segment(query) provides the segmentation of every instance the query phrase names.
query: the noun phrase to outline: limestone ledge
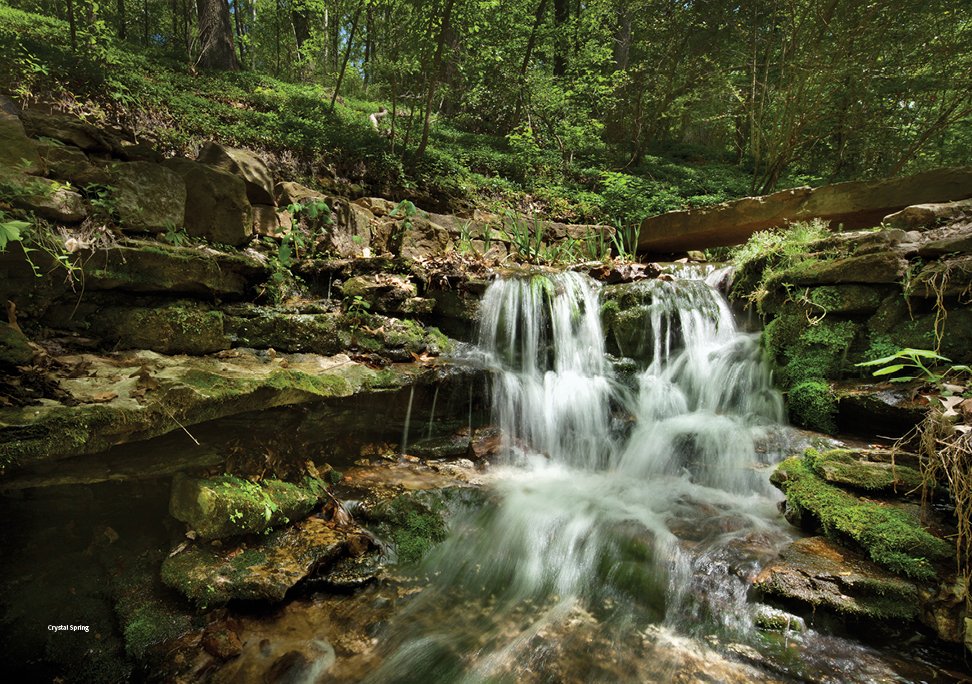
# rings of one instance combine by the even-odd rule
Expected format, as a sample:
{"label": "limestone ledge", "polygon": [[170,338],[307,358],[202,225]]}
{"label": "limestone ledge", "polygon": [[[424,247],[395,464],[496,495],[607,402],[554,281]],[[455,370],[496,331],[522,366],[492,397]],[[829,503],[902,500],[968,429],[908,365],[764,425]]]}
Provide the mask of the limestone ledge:
{"label": "limestone ledge", "polygon": [[210,356],[167,356],[145,350],[106,355],[84,354],[58,357],[55,361],[68,371],[60,381],[69,398],[62,401],[45,400],[36,406],[0,408],[0,472],[4,477],[17,467],[101,452],[115,444],[151,438],[203,422],[243,412],[366,393],[393,390],[421,382],[424,375],[433,376],[428,367],[411,364],[397,364],[378,370],[357,362],[346,355],[286,354],[239,349]]}

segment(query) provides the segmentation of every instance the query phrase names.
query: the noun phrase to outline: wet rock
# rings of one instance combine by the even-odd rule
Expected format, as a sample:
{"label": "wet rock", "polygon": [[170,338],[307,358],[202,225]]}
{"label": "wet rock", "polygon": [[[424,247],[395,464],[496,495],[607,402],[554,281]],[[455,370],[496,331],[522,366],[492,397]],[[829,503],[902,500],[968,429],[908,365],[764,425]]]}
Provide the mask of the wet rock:
{"label": "wet rock", "polygon": [[477,462],[487,460],[492,460],[502,453],[504,442],[504,436],[502,431],[499,427],[493,426],[485,426],[474,430],[471,437],[467,454],[470,459]]}
{"label": "wet rock", "polygon": [[321,504],[325,497],[327,485],[323,480],[308,478],[298,483],[283,482],[278,480],[266,480],[256,483],[226,475],[218,478],[201,479],[178,475],[173,480],[169,508],[170,514],[196,532],[201,539],[210,540],[246,534],[259,534],[291,521],[302,519]]}
{"label": "wet rock", "polygon": [[181,227],[186,216],[186,185],[180,177],[167,167],[147,162],[131,162],[112,165],[110,170],[111,182],[111,201],[123,231],[128,231],[157,233]]}
{"label": "wet rock", "polygon": [[771,482],[782,490],[787,498],[787,507],[791,509],[804,528],[813,531],[821,528],[828,537],[852,542],[868,554],[871,559],[898,574],[919,580],[932,580],[938,575],[935,563],[953,557],[953,546],[925,530],[916,515],[873,501],[859,498],[826,482],[813,471],[811,466],[819,455],[814,449],[808,449],[804,457],[792,457],[782,462],[771,476]]}
{"label": "wet rock", "polygon": [[20,114],[28,134],[36,138],[50,138],[81,149],[86,152],[103,153],[111,153],[117,145],[117,141],[103,130],[93,125],[70,116],[54,114],[45,114],[32,109],[27,109]]}
{"label": "wet rock", "polygon": [[9,188],[11,204],[19,208],[34,212],[41,217],[57,223],[72,224],[81,222],[87,215],[87,211],[79,194],[60,183],[43,178],[28,176],[8,176],[3,177],[0,182]]}
{"label": "wet rock", "polygon": [[162,581],[200,605],[212,606],[235,600],[281,601],[290,589],[316,571],[349,554],[349,547],[369,546],[368,536],[354,527],[337,527],[315,516],[271,533],[257,543],[227,548],[196,544],[164,561],[162,567]]}
{"label": "wet rock", "polygon": [[185,214],[179,219],[190,236],[204,238],[213,242],[234,246],[245,244],[253,235],[253,214],[250,202],[247,198],[246,184],[240,177],[226,171],[186,159],[177,158],[164,161],[164,166],[180,176],[186,190]]}
{"label": "wet rock", "polygon": [[370,553],[339,560],[320,578],[324,584],[331,588],[342,590],[357,589],[374,581],[385,567],[380,554],[376,553]]}
{"label": "wet rock", "polygon": [[216,623],[207,627],[203,633],[201,640],[201,644],[204,650],[220,660],[228,660],[239,656],[242,652],[243,648],[238,634],[225,623]]}
{"label": "wet rock", "polygon": [[463,457],[467,455],[471,446],[468,434],[459,434],[457,435],[449,435],[418,440],[408,446],[409,454],[428,459],[453,459]]}
{"label": "wet rock", "polygon": [[52,178],[72,183],[75,187],[83,187],[90,184],[106,184],[110,182],[110,177],[107,171],[92,164],[81,150],[73,147],[46,141],[36,143],[38,150],[47,168],[47,175]]}
{"label": "wet rock", "polygon": [[20,329],[0,321],[0,365],[14,366],[27,364],[31,362],[36,353],[29,340]]}
{"label": "wet rock", "polygon": [[963,643],[968,637],[966,630],[966,612],[969,588],[960,575],[937,586],[927,586],[920,588],[921,607],[920,616],[921,622],[933,630],[943,640],[954,643]]}
{"label": "wet rock", "polygon": [[225,146],[214,142],[209,142],[200,150],[197,161],[236,175],[243,179],[245,183],[247,197],[252,204],[277,205],[274,193],[274,183],[271,172],[262,159],[247,150]]}
{"label": "wet rock", "polygon": [[961,201],[912,205],[885,217],[882,222],[884,225],[909,231],[914,230],[922,230],[931,228],[938,224],[972,213],[972,200],[959,200]]}
{"label": "wet rock", "polygon": [[923,420],[928,408],[927,401],[915,396],[910,387],[883,383],[846,382],[834,386],[837,402],[837,421],[840,428],[859,434],[880,434],[894,436],[903,435]]}
{"label": "wet rock", "polygon": [[0,168],[9,173],[23,173],[39,175],[44,173],[46,169],[45,165],[39,153],[37,143],[29,138],[26,134],[20,119],[13,115],[3,114],[0,118]]}
{"label": "wet rock", "polygon": [[758,629],[765,631],[786,633],[789,632],[803,632],[807,629],[804,620],[800,617],[784,611],[766,606],[761,605],[757,607],[754,617],[754,623]]}
{"label": "wet rock", "polygon": [[241,296],[266,277],[269,270],[265,264],[246,254],[224,252],[209,248],[173,246],[153,241],[125,240],[117,243],[109,248],[92,251],[85,256],[85,286],[92,290],[119,290],[135,292],[230,296]]}
{"label": "wet rock", "polygon": [[463,495],[461,488],[408,491],[389,499],[366,501],[362,507],[364,524],[381,538],[391,543],[399,563],[410,564],[418,563],[433,547],[446,539],[447,502],[454,497]]}
{"label": "wet rock", "polygon": [[917,588],[914,584],[889,573],[876,565],[822,537],[812,537],[795,541],[781,552],[780,559],[762,570],[753,583],[755,588],[766,595],[790,604],[800,604],[815,609],[826,609],[842,615],[863,619],[903,621],[917,618],[919,605]]}

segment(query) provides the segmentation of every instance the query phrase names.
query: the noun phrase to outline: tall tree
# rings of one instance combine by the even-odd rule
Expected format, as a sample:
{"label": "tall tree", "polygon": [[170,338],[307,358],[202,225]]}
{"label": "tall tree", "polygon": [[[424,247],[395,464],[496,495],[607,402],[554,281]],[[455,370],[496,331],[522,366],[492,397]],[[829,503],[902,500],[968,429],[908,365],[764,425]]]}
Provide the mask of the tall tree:
{"label": "tall tree", "polygon": [[197,0],[199,31],[200,54],[197,62],[199,66],[206,69],[225,70],[235,70],[239,67],[234,46],[233,31],[230,14],[228,0]]}

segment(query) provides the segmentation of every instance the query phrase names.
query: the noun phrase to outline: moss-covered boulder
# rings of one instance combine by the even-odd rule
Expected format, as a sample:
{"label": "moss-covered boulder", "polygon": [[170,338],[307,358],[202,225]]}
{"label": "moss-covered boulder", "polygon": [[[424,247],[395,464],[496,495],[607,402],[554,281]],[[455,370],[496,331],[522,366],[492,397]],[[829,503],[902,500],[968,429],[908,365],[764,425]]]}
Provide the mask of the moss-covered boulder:
{"label": "moss-covered boulder", "polygon": [[50,141],[39,141],[36,146],[47,168],[47,175],[54,179],[70,182],[76,187],[84,187],[91,184],[106,184],[110,182],[110,175],[104,168],[98,167],[90,162],[84,152],[72,146]]}
{"label": "moss-covered boulder", "polygon": [[795,605],[813,610],[824,609],[844,617],[881,621],[908,621],[917,617],[919,610],[919,594],[915,584],[890,573],[856,553],[848,550],[823,537],[812,537],[795,541],[781,552],[780,558],[762,569],[754,581],[754,587],[763,594],[787,605]]}
{"label": "moss-covered boulder", "polygon": [[880,492],[895,492],[901,494],[914,493],[920,489],[922,482],[921,474],[911,467],[890,462],[868,460],[868,450],[833,449],[819,453],[808,453],[805,458],[815,473],[831,484],[865,491]]}
{"label": "moss-covered boulder", "polygon": [[264,601],[281,601],[290,589],[312,574],[324,570],[341,558],[362,556],[372,548],[370,537],[354,526],[339,526],[315,516],[271,533],[263,538],[235,546],[194,544],[182,552],[167,558],[162,564],[161,575],[163,582],[201,606],[214,606],[233,600]]}
{"label": "moss-covered boulder", "polygon": [[87,152],[102,153],[111,153],[117,145],[117,139],[98,127],[72,116],[59,114],[46,114],[36,109],[25,109],[21,114],[26,132],[34,138],[50,138],[71,145]]}
{"label": "moss-covered boulder", "polygon": [[447,533],[446,523],[447,511],[446,501],[453,496],[462,495],[462,491],[457,488],[453,490],[425,490],[405,492],[395,497],[366,506],[363,511],[366,525],[384,539],[392,543],[399,563],[412,564],[419,562],[432,547],[445,540]]}
{"label": "moss-covered boulder", "polygon": [[230,476],[214,478],[196,478],[178,475],[173,480],[169,508],[170,515],[185,523],[203,539],[209,540],[246,534],[257,534],[305,517],[321,503],[326,495],[326,482],[310,477],[299,483],[268,480],[257,483]]}
{"label": "moss-covered boulder", "polygon": [[872,284],[897,284],[906,272],[907,263],[898,253],[888,251],[828,260],[809,260],[781,272],[772,279],[770,284],[788,283],[793,285],[808,286],[826,284],[857,283]]}
{"label": "moss-covered boulder", "polygon": [[89,214],[80,195],[65,184],[43,178],[18,174],[2,173],[0,177],[0,195],[16,207],[35,213],[39,217],[61,224],[78,224]]}
{"label": "moss-covered boulder", "polygon": [[179,224],[184,226],[189,235],[206,239],[211,242],[233,246],[240,246],[250,240],[253,234],[253,217],[251,204],[247,196],[247,187],[243,179],[226,170],[180,158],[165,160],[164,166],[178,175],[184,184],[186,195],[184,216],[180,217]]}
{"label": "moss-covered boulder", "polygon": [[817,451],[809,449],[804,456],[792,457],[782,462],[773,473],[771,481],[787,495],[787,518],[810,530],[821,529],[830,539],[856,544],[874,561],[896,573],[913,579],[933,580],[937,573],[935,563],[953,557],[952,545],[924,530],[917,518],[899,509],[878,502],[861,499],[828,483],[814,472],[813,465],[820,456]]}

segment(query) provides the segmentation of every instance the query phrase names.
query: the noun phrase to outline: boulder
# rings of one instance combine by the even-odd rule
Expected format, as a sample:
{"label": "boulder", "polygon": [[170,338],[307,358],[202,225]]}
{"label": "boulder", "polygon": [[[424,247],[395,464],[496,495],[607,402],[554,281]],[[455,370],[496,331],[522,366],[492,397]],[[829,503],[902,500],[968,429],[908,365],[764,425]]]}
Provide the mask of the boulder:
{"label": "boulder", "polygon": [[383,273],[357,276],[346,280],[341,287],[341,292],[345,298],[354,298],[359,297],[368,303],[372,312],[381,313],[395,313],[402,312],[406,302],[417,296],[417,287],[408,276]]}
{"label": "boulder", "polygon": [[909,466],[882,460],[870,460],[868,450],[853,451],[845,449],[833,449],[819,454],[813,459],[812,468],[826,482],[844,487],[873,492],[896,492],[902,494],[916,493],[921,489],[922,479],[920,472]]}
{"label": "boulder", "polygon": [[34,212],[39,216],[54,222],[67,224],[80,223],[88,214],[80,195],[61,183],[43,178],[31,176],[5,176],[0,182],[12,189],[11,203],[19,208]]}
{"label": "boulder", "polygon": [[871,181],[854,181],[815,188],[801,187],[764,196],[746,198],[712,206],[674,212],[646,218],[643,222],[639,242],[639,251],[661,253],[708,248],[742,243],[759,230],[781,227],[793,222],[818,218],[849,229],[876,226],[889,214],[915,204],[951,202],[972,197],[972,166],[932,170],[911,176]]}
{"label": "boulder", "polygon": [[940,231],[928,231],[924,236],[933,238],[921,243],[918,248],[918,254],[922,257],[939,257],[947,254],[972,252],[972,220],[961,220],[951,224],[947,228]]}
{"label": "boulder", "polygon": [[87,152],[107,154],[112,152],[117,146],[116,139],[99,128],[91,124],[70,116],[54,114],[45,114],[31,109],[23,111],[21,115],[26,131],[30,136],[37,138],[50,138],[71,145]]}
{"label": "boulder", "polygon": [[208,142],[200,151],[196,161],[204,163],[241,177],[245,181],[247,197],[252,204],[276,205],[273,177],[268,167],[258,156],[247,150],[225,146],[214,142]]}
{"label": "boulder", "polygon": [[280,222],[277,209],[275,206],[257,204],[252,206],[253,218],[253,230],[257,235],[266,236],[276,236],[280,227]]}
{"label": "boulder", "polygon": [[164,166],[147,162],[116,163],[110,170],[112,185],[111,198],[123,231],[159,233],[168,230],[182,227],[186,216],[186,185],[178,175]]}
{"label": "boulder", "polygon": [[173,480],[168,512],[175,518],[183,522],[202,539],[209,540],[248,534],[260,534],[291,521],[303,519],[324,501],[326,494],[326,482],[308,477],[303,482],[293,483],[276,480],[267,480],[256,483],[227,475],[216,478],[197,478],[177,475]]}
{"label": "boulder", "polygon": [[55,179],[69,182],[78,187],[82,187],[92,184],[106,184],[110,182],[110,177],[107,171],[92,164],[80,149],[63,144],[47,141],[37,142],[37,148],[47,168],[47,175]]}
{"label": "boulder", "polygon": [[353,203],[367,210],[377,217],[384,217],[389,215],[397,205],[397,203],[384,198],[368,197],[355,199]]}
{"label": "boulder", "polygon": [[301,204],[309,200],[314,200],[327,201],[328,197],[320,192],[307,187],[298,183],[289,181],[285,181],[276,184],[275,191],[279,206],[285,206],[296,203]]}
{"label": "boulder", "polygon": [[24,173],[40,175],[45,172],[45,165],[38,151],[36,142],[32,140],[26,135],[24,127],[19,118],[3,113],[0,117],[0,169]]}
{"label": "boulder", "polygon": [[315,516],[271,533],[254,545],[216,546],[196,544],[164,561],[161,570],[162,581],[199,605],[209,607],[233,600],[282,601],[290,589],[309,576],[348,556],[359,557],[372,548],[371,538],[359,528],[351,526],[340,527]]}
{"label": "boulder", "polygon": [[916,585],[886,571],[861,556],[822,537],[810,537],[795,541],[781,552],[779,559],[771,563],[761,571],[754,581],[755,588],[764,594],[789,605],[795,604],[812,610],[825,609],[843,616],[880,621],[907,621],[916,618],[919,612],[919,597]]}
{"label": "boulder", "polygon": [[325,235],[323,248],[329,253],[342,257],[360,257],[365,249],[371,247],[371,223],[374,217],[367,209],[349,202],[345,199],[341,198],[332,201],[332,222]]}
{"label": "boulder", "polygon": [[391,241],[394,246],[392,250],[405,259],[420,260],[440,255],[453,250],[454,244],[448,230],[424,217],[417,215],[410,218],[402,219],[393,230],[393,236]]}
{"label": "boulder", "polygon": [[896,253],[888,251],[830,260],[809,261],[784,271],[774,278],[772,282],[783,282],[795,285],[814,285],[851,283],[874,284],[894,284],[899,282],[905,274],[908,263]]}
{"label": "boulder", "polygon": [[912,205],[885,217],[882,223],[887,226],[908,231],[913,230],[923,230],[960,217],[972,214],[972,200],[961,200],[953,202]]}
{"label": "boulder", "polygon": [[234,246],[240,246],[251,239],[253,232],[253,217],[252,208],[247,197],[245,182],[237,176],[213,167],[186,159],[175,158],[164,161],[164,166],[171,170],[181,178],[186,193],[185,212],[180,221],[191,236],[204,238],[212,242]]}

